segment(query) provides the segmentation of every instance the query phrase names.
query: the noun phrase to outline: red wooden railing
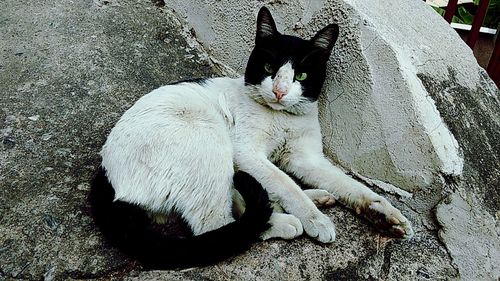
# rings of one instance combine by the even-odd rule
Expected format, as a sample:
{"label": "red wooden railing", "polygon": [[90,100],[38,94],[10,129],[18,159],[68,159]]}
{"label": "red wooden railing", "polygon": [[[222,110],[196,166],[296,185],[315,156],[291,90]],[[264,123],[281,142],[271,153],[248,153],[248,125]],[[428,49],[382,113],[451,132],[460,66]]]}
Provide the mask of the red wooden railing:
{"label": "red wooden railing", "polygon": [[495,42],[495,46],[488,65],[487,70],[488,73],[491,78],[495,81],[496,85],[500,88],[500,36],[498,32],[497,33],[497,37]]}
{"label": "red wooden railing", "polygon": [[[468,46],[473,49],[477,41],[482,24],[486,15],[489,3],[489,0],[481,0],[478,7],[467,41]],[[497,87],[500,87],[500,62],[499,64],[500,56],[500,36],[497,30],[497,37],[492,54],[489,61],[487,68],[487,72],[492,79],[496,82]],[[457,8],[458,0],[449,0],[444,17],[445,20],[450,24],[455,13]]]}
{"label": "red wooden railing", "polygon": [[476,42],[479,35],[480,29],[485,18],[489,3],[489,0],[482,0],[479,2],[479,6],[475,16],[474,17],[473,23],[471,29],[467,42],[470,48],[474,48],[474,46]]}
{"label": "red wooden railing", "polygon": [[449,23],[451,23],[453,17],[456,11],[458,4],[458,0],[449,0],[448,3],[444,17],[445,20]]}

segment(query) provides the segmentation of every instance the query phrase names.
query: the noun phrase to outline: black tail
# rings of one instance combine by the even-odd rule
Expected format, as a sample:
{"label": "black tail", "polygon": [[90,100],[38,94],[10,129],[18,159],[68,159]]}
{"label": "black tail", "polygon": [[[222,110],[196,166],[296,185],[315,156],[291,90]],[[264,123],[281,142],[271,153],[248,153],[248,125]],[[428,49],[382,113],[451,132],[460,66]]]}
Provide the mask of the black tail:
{"label": "black tail", "polygon": [[119,201],[113,202],[115,193],[105,174],[105,171],[101,168],[94,180],[89,197],[95,222],[107,240],[133,258],[138,260],[145,267],[149,269],[166,269],[181,268],[206,265],[220,261],[242,252],[249,248],[251,244],[257,241],[260,234],[269,228],[268,220],[272,212],[267,194],[256,180],[245,172],[237,172],[234,177],[235,188],[240,192],[246,203],[245,213],[237,220],[220,228],[197,236],[182,238],[175,238],[167,237],[155,230],[146,212],[141,208],[135,205]]}

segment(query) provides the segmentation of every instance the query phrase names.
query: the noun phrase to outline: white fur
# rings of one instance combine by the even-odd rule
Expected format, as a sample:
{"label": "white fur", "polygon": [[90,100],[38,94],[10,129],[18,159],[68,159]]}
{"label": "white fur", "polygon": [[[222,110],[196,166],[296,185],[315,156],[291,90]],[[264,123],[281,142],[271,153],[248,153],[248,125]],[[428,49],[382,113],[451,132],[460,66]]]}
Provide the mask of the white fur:
{"label": "white fur", "polygon": [[[232,221],[231,210],[233,191],[231,187],[234,168],[246,171],[259,181],[269,193],[271,199],[279,203],[290,216],[274,215],[271,221],[273,226],[263,237],[267,239],[273,237],[292,238],[302,233],[302,227],[306,233],[322,242],[332,242],[335,238],[335,227],[329,218],[319,211],[313,202],[284,171],[292,173],[307,183],[330,192],[346,205],[355,209],[382,199],[385,213],[394,214],[396,210],[400,221],[408,221],[402,215],[384,199],[331,164],[323,155],[317,105],[302,98],[300,83],[293,81],[293,70],[288,62],[278,72],[278,82],[266,77],[260,86],[245,86],[243,79],[217,78],[208,80],[204,86],[192,83],[184,83],[162,87],[144,96],[126,112],[113,129],[101,152],[104,167],[111,182],[116,191],[116,199],[138,204],[154,212],[166,214],[176,209],[193,229],[196,235],[222,226]],[[282,83],[288,92],[279,102],[273,93],[273,83]],[[297,227],[297,218],[303,225]]]}
{"label": "white fur", "polygon": [[276,212],[274,212],[271,217],[269,223],[273,226],[261,235],[261,239],[266,240],[272,238],[278,237],[284,239],[292,239],[302,235],[303,231],[303,227],[299,219],[292,215]]}
{"label": "white fur", "polygon": [[115,199],[138,204],[154,212],[167,213],[173,210],[178,210],[191,226],[196,234],[217,228],[232,221],[231,210],[231,189],[233,170],[231,142],[227,128],[228,124],[222,107],[218,105],[217,94],[196,84],[184,84],[167,86],[155,90],[142,98],[124,114],[111,132],[101,153],[108,177],[116,191]]}

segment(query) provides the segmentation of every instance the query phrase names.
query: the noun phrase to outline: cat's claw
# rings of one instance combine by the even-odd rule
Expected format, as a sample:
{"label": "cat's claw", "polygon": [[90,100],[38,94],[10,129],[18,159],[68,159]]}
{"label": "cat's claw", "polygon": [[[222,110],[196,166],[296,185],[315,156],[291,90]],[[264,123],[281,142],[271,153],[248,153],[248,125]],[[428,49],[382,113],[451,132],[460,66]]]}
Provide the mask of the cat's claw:
{"label": "cat's claw", "polygon": [[304,220],[302,222],[305,231],[310,237],[314,238],[323,243],[333,243],[336,237],[335,227],[333,223],[328,216],[324,215],[323,213],[319,213],[311,218],[307,218]]}
{"label": "cat's claw", "polygon": [[279,238],[288,240],[295,238],[303,234],[303,228],[301,223],[299,219],[293,215],[281,213],[273,213],[269,221],[271,228],[266,231],[261,235],[261,239],[265,240],[273,238]]}
{"label": "cat's claw", "polygon": [[308,190],[304,190],[304,192],[313,202],[318,208],[329,207],[333,206],[335,204],[336,198],[329,192],[325,190],[319,189],[306,189]]}
{"label": "cat's claw", "polygon": [[410,239],[414,234],[413,230],[409,221],[398,209],[394,207],[383,197],[379,197],[365,204],[365,207],[358,207],[355,209],[357,214],[360,214],[374,224],[382,233],[395,238]]}

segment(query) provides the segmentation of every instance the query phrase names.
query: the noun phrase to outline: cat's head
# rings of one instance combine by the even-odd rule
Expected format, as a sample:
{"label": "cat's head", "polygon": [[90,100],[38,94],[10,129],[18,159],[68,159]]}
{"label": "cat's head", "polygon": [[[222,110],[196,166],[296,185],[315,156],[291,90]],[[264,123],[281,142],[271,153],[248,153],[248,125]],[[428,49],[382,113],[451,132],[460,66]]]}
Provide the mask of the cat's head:
{"label": "cat's head", "polygon": [[309,40],[305,40],[294,36],[284,35],[278,32],[271,14],[267,8],[262,7],[258,13],[255,46],[250,56],[245,73],[245,83],[252,86],[251,95],[257,102],[266,105],[275,110],[282,110],[296,114],[304,113],[308,109],[310,104],[317,100],[326,76],[326,64],[339,34],[338,25],[332,24],[325,27]]}

